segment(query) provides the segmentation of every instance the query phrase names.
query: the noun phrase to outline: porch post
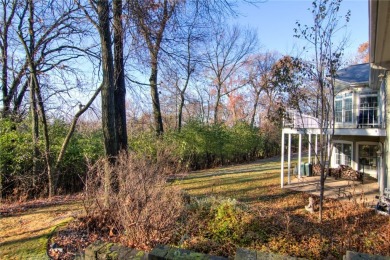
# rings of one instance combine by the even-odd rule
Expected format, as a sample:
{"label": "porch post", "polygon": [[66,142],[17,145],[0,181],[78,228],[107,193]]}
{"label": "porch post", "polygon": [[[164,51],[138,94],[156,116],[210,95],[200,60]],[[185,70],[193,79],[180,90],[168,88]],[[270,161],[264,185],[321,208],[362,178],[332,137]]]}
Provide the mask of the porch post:
{"label": "porch post", "polygon": [[384,194],[385,182],[384,165],[383,161],[384,162],[383,158],[384,154],[384,148],[382,143],[380,143],[380,153],[379,151],[378,156],[379,164],[378,162],[379,168],[379,179],[378,177],[379,183],[379,191],[380,195],[382,195]]}
{"label": "porch post", "polygon": [[302,134],[299,134],[299,138],[298,153],[298,177],[301,178],[301,152],[302,148],[301,150],[302,146],[301,148],[302,144]]}
{"label": "porch post", "polygon": [[291,182],[290,171],[291,173],[291,133],[289,133],[288,136],[288,184],[292,183]]}
{"label": "porch post", "polygon": [[315,161],[314,159],[316,165],[318,163],[317,160],[318,151],[317,153],[318,147],[318,136],[316,133],[315,138]]}
{"label": "porch post", "polygon": [[281,188],[285,187],[284,186],[284,142],[285,144],[284,137],[284,130],[282,130],[281,147]]}
{"label": "porch post", "polygon": [[311,133],[309,133],[308,138],[308,143],[309,141],[308,148],[308,162],[310,165],[311,161],[311,146],[312,148],[311,141]]}

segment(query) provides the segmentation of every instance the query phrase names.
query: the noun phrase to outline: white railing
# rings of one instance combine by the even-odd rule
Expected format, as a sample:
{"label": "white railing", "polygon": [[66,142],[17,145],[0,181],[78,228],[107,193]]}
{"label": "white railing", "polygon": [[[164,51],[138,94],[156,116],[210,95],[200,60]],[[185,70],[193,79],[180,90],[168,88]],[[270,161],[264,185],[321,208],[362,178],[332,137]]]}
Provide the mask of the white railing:
{"label": "white railing", "polygon": [[[376,108],[353,108],[347,123],[345,119],[345,113],[343,118],[339,117],[336,112],[336,117],[335,128],[363,128],[367,127],[374,128],[382,128],[382,123],[376,111]],[[296,110],[287,110],[287,116],[284,120],[284,127],[287,127],[301,129],[320,128],[320,119],[306,114],[301,113]],[[333,121],[329,122],[329,123],[327,128],[331,128],[333,124]]]}
{"label": "white railing", "polygon": [[299,128],[319,128],[319,119],[309,115],[303,114],[296,110],[288,110],[287,112],[287,116],[284,120],[284,127]]}

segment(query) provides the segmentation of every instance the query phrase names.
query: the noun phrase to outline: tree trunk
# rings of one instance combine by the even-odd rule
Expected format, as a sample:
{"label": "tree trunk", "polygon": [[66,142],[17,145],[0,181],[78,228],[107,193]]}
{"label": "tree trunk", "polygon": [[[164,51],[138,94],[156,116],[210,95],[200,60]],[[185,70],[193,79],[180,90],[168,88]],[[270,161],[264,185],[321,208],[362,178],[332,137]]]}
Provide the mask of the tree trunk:
{"label": "tree trunk", "polygon": [[157,135],[162,135],[164,131],[163,129],[163,125],[161,111],[160,107],[159,94],[157,84],[157,75],[158,71],[157,64],[157,57],[153,57],[152,59],[153,59],[151,63],[151,75],[149,80],[150,84],[152,101],[153,109],[154,120],[155,124],[156,132]]}
{"label": "tree trunk", "polygon": [[256,96],[253,108],[253,112],[252,112],[250,125],[252,129],[254,126],[255,118],[257,110],[258,103],[259,99],[260,92],[258,91],[256,91]]}
{"label": "tree trunk", "polygon": [[114,92],[115,106],[115,116],[116,130],[118,142],[118,149],[127,151],[128,147],[127,131],[126,118],[126,94],[125,81],[124,70],[123,49],[123,45],[124,37],[122,21],[122,0],[113,0],[114,34],[114,80],[115,88]]}
{"label": "tree trunk", "polygon": [[[98,27],[101,43],[102,66],[103,78],[101,94],[102,100],[102,124],[104,140],[105,154],[107,158],[107,163],[109,164],[113,164],[118,153],[118,146],[116,134],[115,117],[114,81],[114,76],[113,57],[111,47],[110,20],[109,22],[109,0],[102,0],[97,2],[97,11],[99,23]],[[109,165],[107,165],[105,170],[104,183],[105,194],[104,195],[104,203],[107,208],[109,205],[109,198],[111,191],[111,173]]]}
{"label": "tree trunk", "polygon": [[218,86],[217,94],[214,110],[214,124],[217,124],[218,122],[218,113],[219,107],[221,96],[221,90],[222,86]]}
{"label": "tree trunk", "polygon": [[99,21],[99,31],[101,43],[102,66],[103,78],[101,94],[102,98],[102,124],[104,140],[105,154],[112,159],[111,157],[116,157],[118,149],[116,134],[115,115],[114,86],[114,80],[113,57],[111,47],[111,39],[109,17],[109,5],[108,0],[102,0],[98,2],[97,8]]}
{"label": "tree trunk", "polygon": [[36,72],[35,67],[32,74],[32,76],[34,79],[36,90],[36,94],[38,101],[38,107],[40,111],[42,124],[43,126],[44,139],[45,143],[45,157],[47,170],[48,182],[48,197],[51,198],[54,194],[54,190],[53,173],[51,169],[51,159],[50,144],[48,128],[47,122],[44,105],[42,97],[38,80],[36,74]]}
{"label": "tree trunk", "polygon": [[37,176],[37,168],[39,151],[38,148],[39,132],[38,117],[36,100],[35,95],[35,88],[34,83],[32,79],[32,76],[30,76],[30,103],[31,119],[32,141],[33,150],[32,161],[32,171],[33,179],[32,177],[33,182],[32,183],[34,187],[35,185],[35,179]]}
{"label": "tree trunk", "polygon": [[[30,74],[30,99],[31,103],[30,105],[32,120],[32,130],[33,152],[33,166],[32,170],[33,176],[33,187],[38,173],[37,170],[38,157],[39,153],[38,146],[39,135],[38,112],[36,97],[36,87],[34,79],[33,74]],[[30,40],[29,47],[25,46],[28,58],[28,62],[31,67],[33,56],[35,47],[34,24],[34,4],[33,0],[28,0],[29,10],[29,36]]]}
{"label": "tree trunk", "polygon": [[2,70],[2,77],[1,81],[2,87],[3,102],[2,117],[7,117],[9,113],[10,107],[10,99],[8,95],[8,76],[7,72],[8,64],[8,55],[7,51],[8,47],[7,31],[5,31],[3,37],[2,35],[3,41],[3,43],[1,56]]}
{"label": "tree trunk", "polygon": [[184,94],[181,90],[180,97],[180,101],[178,113],[178,130],[180,133],[182,126],[182,117],[184,105],[185,101]]}
{"label": "tree trunk", "polygon": [[321,124],[320,131],[321,129],[320,140],[320,163],[321,167],[320,186],[320,193],[319,214],[319,222],[322,223],[323,209],[324,194],[325,184],[325,174],[326,166],[325,168],[326,157],[324,154],[324,147],[326,148],[325,142],[324,129],[326,129],[324,125],[325,107],[325,103],[324,86],[322,80],[321,82],[321,77],[319,77],[319,81],[321,100]]}

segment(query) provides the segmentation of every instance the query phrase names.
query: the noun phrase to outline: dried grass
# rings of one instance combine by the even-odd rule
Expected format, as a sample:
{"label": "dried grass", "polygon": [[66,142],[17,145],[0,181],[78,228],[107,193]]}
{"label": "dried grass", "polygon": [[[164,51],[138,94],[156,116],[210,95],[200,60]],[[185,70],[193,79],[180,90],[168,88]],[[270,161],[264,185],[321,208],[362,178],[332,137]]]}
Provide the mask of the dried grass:
{"label": "dried grass", "polygon": [[[162,173],[168,168],[163,159],[156,163],[130,153],[129,155],[122,153],[118,157],[113,165],[109,165],[106,160],[101,160],[90,168],[86,185],[86,191],[85,206],[89,219],[89,227],[95,231],[105,232],[112,236],[118,236],[122,242],[130,246],[141,248],[143,249],[152,247],[158,243],[165,243],[169,241],[174,233],[176,220],[182,215],[184,204],[180,188],[167,185],[165,178]],[[112,190],[109,196],[109,205],[105,207],[105,179],[104,177],[105,171],[110,171],[111,175],[110,185]]]}

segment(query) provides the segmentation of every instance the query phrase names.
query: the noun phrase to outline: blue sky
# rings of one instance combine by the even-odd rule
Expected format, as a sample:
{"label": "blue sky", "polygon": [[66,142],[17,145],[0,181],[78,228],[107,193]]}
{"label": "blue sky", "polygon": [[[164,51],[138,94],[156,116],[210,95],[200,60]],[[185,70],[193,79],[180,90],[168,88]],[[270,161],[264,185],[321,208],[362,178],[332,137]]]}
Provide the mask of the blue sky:
{"label": "blue sky", "polygon": [[[299,20],[302,24],[312,25],[312,18],[311,14],[308,10],[311,6],[312,1],[306,0],[267,0],[256,7],[249,5],[240,5],[239,12],[243,15],[239,18],[238,23],[252,27],[257,29],[262,51],[268,50],[273,51],[277,51],[283,54],[289,54],[293,55],[301,51],[306,42],[293,37],[293,29],[296,27],[295,22]],[[351,10],[351,19],[347,27],[347,31],[349,35],[348,45],[345,52],[346,58],[355,54],[359,45],[368,40],[368,0],[344,0],[341,5],[341,9],[340,14],[345,14],[347,10]]]}

